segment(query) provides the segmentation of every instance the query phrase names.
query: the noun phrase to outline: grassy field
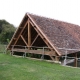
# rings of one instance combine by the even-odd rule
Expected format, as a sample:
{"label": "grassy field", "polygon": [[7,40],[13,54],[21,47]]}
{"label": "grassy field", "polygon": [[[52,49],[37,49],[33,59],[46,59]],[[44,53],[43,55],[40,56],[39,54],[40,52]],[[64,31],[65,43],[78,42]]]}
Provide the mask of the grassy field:
{"label": "grassy field", "polygon": [[16,57],[5,54],[0,54],[0,80],[80,80],[80,69],[78,68],[65,67],[58,64],[51,63],[43,61],[33,60],[25,58]]}
{"label": "grassy field", "polygon": [[0,53],[4,53],[6,48],[6,45],[0,44]]}

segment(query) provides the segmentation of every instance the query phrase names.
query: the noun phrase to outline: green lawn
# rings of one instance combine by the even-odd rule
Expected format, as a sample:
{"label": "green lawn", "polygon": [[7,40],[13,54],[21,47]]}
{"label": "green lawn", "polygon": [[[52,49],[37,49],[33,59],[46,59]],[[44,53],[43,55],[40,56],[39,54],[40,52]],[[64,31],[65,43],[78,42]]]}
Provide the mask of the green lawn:
{"label": "green lawn", "polygon": [[4,54],[0,54],[0,80],[80,80],[80,69],[78,68],[65,67],[58,64],[51,63],[43,61],[33,60],[25,58],[20,58],[19,56],[19,58],[12,56]]}
{"label": "green lawn", "polygon": [[0,44],[0,53],[4,53],[6,48],[6,45]]}

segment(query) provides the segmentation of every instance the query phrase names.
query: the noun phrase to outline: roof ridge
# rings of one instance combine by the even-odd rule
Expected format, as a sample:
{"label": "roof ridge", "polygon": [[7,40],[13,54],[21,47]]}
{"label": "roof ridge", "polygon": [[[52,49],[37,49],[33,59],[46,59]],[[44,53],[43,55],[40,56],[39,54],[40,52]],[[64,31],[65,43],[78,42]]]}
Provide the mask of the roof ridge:
{"label": "roof ridge", "polygon": [[80,25],[79,25],[72,23],[60,20],[49,17],[36,14],[27,12],[26,14],[31,15],[33,15],[39,17],[48,19],[60,22],[60,23],[64,22],[63,23],[72,25],[80,27]]}

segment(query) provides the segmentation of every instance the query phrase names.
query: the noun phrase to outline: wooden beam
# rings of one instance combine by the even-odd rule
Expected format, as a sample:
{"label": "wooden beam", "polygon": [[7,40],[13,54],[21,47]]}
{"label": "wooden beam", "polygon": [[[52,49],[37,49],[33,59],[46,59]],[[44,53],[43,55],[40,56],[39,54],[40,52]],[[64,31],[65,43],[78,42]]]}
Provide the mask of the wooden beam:
{"label": "wooden beam", "polygon": [[34,39],[31,45],[32,46],[37,39],[39,35],[37,33],[37,35]]}
{"label": "wooden beam", "polygon": [[49,55],[52,60],[54,61],[55,59],[51,56]]}
{"label": "wooden beam", "polygon": [[[34,50],[22,49],[13,48],[13,51],[16,52],[24,52],[34,54],[42,54],[44,52],[41,50]],[[50,56],[53,61],[55,59],[50,55],[51,51],[44,51],[45,54],[43,55],[47,55]],[[54,56],[54,55],[53,54],[53,56]]]}
{"label": "wooden beam", "polygon": [[[31,27],[29,21],[28,22],[28,46],[31,46]],[[29,47],[28,49],[30,49]]]}
{"label": "wooden beam", "polygon": [[34,26],[34,25],[30,19],[28,19],[31,25]]}
{"label": "wooden beam", "polygon": [[28,26],[26,29],[22,34],[24,37],[24,38],[28,38]]}
{"label": "wooden beam", "polygon": [[59,57],[55,56],[55,61],[59,61]]}
{"label": "wooden beam", "polygon": [[18,38],[13,38],[15,40]]}
{"label": "wooden beam", "polygon": [[22,29],[24,27],[18,27]]}
{"label": "wooden beam", "polygon": [[77,53],[75,53],[75,58],[74,63],[74,67],[77,67]]}
{"label": "wooden beam", "polygon": [[21,36],[22,39],[26,45],[27,47],[28,45],[26,41],[22,35]]}
{"label": "wooden beam", "polygon": [[14,44],[15,45],[20,37],[23,31],[28,23],[27,21],[26,23],[18,36]]}

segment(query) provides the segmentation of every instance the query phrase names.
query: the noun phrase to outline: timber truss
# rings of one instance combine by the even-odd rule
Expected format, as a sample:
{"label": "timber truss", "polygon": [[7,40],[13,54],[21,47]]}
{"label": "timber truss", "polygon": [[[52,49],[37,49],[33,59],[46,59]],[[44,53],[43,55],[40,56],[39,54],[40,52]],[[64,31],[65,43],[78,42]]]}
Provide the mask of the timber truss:
{"label": "timber truss", "polygon": [[[48,47],[48,49],[46,49],[45,55],[48,54],[48,57],[49,55],[52,60],[57,60],[60,58],[56,56],[60,56],[57,50],[51,45],[49,41],[41,30],[38,26],[34,21],[34,19],[33,21],[29,14],[28,14],[26,15],[25,15],[19,27],[13,36],[7,48],[7,49],[12,51],[12,49],[15,53],[15,51],[22,52],[20,51],[25,52],[25,48],[24,50],[18,46],[17,45],[26,46],[27,47],[26,54],[27,52],[34,53],[38,54],[39,52],[36,50],[34,49],[37,49],[31,46],[44,47]],[[13,45],[14,47],[12,47]],[[15,47],[16,45],[17,47]]]}

